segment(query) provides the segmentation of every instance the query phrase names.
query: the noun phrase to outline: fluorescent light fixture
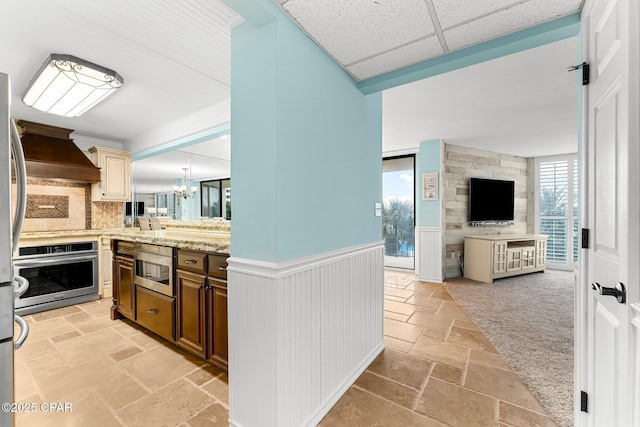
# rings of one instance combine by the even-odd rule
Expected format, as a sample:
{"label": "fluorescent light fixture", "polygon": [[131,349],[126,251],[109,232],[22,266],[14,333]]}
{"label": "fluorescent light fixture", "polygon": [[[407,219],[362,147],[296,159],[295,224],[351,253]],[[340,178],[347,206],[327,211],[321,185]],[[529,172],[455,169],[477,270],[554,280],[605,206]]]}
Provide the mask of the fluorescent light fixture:
{"label": "fluorescent light fixture", "polygon": [[70,55],[51,54],[43,64],[29,84],[22,98],[23,104],[45,112],[68,117],[78,117],[114,92],[124,84],[123,78],[114,71]]}

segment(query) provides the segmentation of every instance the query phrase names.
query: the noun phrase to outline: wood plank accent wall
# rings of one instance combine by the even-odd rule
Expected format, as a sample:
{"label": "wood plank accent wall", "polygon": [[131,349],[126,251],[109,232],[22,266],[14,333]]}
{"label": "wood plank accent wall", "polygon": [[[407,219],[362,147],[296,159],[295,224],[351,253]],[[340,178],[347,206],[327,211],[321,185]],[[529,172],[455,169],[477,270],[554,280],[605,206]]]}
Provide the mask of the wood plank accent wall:
{"label": "wood plank accent wall", "polygon": [[[464,236],[477,235],[508,234],[525,234],[533,231],[533,210],[527,206],[533,206],[533,179],[529,176],[534,174],[533,163],[526,158],[492,152],[445,144],[443,163],[444,173],[443,172],[444,199],[442,204],[445,232],[445,277],[454,277],[463,275],[458,262],[458,254],[463,254]],[[478,227],[471,227],[468,220],[469,182],[470,177],[511,180],[515,181],[515,226]]]}

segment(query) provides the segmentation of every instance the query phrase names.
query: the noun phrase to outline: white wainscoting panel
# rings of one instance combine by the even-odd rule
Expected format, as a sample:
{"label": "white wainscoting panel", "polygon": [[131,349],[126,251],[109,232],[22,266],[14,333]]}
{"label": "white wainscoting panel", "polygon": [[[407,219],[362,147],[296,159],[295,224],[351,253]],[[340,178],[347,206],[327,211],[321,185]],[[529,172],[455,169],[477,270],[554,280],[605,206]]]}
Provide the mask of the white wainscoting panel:
{"label": "white wainscoting panel", "polygon": [[416,262],[418,267],[417,272],[419,279],[423,281],[442,283],[444,278],[443,261],[443,235],[442,228],[428,227],[416,227],[418,256]]}
{"label": "white wainscoting panel", "polygon": [[383,314],[384,274],[382,241],[279,264],[234,258],[229,259],[228,278],[230,425],[238,427],[268,426],[314,426],[320,421],[348,388],[383,349]]}

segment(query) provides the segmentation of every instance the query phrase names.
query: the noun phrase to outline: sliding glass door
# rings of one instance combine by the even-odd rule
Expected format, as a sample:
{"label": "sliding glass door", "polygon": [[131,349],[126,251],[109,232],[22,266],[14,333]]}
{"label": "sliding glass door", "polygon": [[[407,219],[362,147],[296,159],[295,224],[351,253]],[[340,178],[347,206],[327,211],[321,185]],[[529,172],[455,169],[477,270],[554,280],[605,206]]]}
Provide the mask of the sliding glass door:
{"label": "sliding glass door", "polygon": [[390,158],[383,160],[383,208],[382,231],[385,249],[385,266],[395,268],[414,269],[415,243],[415,211],[414,197],[415,193],[414,176],[414,155]]}

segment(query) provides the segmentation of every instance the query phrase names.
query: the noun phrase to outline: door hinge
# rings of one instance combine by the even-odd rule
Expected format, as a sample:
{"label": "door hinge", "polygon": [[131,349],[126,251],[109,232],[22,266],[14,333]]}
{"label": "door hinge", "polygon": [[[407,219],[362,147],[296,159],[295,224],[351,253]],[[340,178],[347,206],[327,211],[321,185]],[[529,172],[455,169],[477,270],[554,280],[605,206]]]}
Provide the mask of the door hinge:
{"label": "door hinge", "polygon": [[590,248],[589,247],[589,230],[588,228],[585,228],[581,229],[581,248],[586,249]]}
{"label": "door hinge", "polygon": [[583,85],[587,85],[590,83],[589,74],[590,67],[588,66],[590,65],[585,62],[581,64],[567,67],[568,72],[569,71],[574,71],[580,69],[582,69],[582,83]]}
{"label": "door hinge", "polygon": [[588,413],[588,395],[585,391],[581,391],[581,412],[583,412]]}

